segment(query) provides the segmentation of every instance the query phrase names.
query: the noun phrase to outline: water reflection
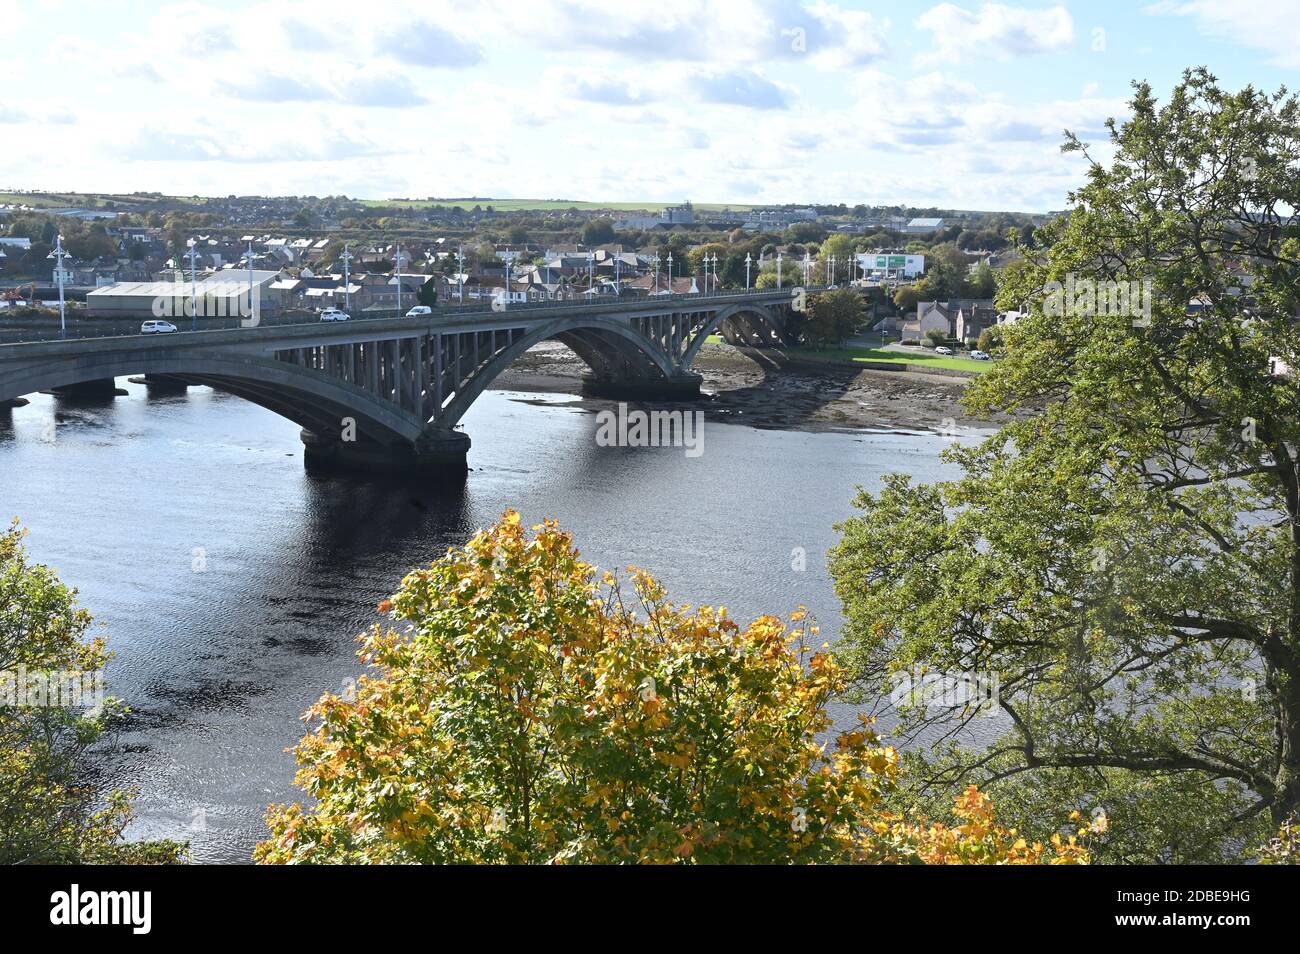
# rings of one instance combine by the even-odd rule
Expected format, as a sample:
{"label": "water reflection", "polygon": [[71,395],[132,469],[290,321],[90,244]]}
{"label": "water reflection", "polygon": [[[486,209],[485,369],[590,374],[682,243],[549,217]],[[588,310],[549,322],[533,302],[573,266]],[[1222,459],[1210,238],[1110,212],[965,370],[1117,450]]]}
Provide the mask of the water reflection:
{"label": "water reflection", "polygon": [[[420,483],[313,477],[303,472],[298,427],[242,400],[201,388],[171,395],[119,380],[130,396],[92,404],[35,394],[30,406],[0,413],[0,515],[22,517],[33,555],[78,588],[118,654],[108,668],[109,688],[134,709],[118,750],[105,764],[111,781],[140,788],[138,833],[191,838],[200,861],[243,862],[261,833],[265,804],[297,797],[289,747],[304,731],[298,716],[324,691],[338,691],[359,671],[354,637],[376,619],[374,609],[410,568],[429,562],[512,506],[530,523],[550,516],[574,533],[585,558],[605,567],[644,566],[663,579],[675,601],[728,605],[741,620],[807,604],[832,640],[841,618],[824,562],[835,522],[847,516],[855,485],[875,486],[884,471],[902,470],[928,480],[940,475],[941,436],[915,434],[818,434],[706,422],[703,456],[688,459],[682,449],[597,447],[593,404],[564,397],[487,392],[464,421],[473,440],[468,481],[450,491]],[[805,572],[791,566],[795,547],[808,554]]]}

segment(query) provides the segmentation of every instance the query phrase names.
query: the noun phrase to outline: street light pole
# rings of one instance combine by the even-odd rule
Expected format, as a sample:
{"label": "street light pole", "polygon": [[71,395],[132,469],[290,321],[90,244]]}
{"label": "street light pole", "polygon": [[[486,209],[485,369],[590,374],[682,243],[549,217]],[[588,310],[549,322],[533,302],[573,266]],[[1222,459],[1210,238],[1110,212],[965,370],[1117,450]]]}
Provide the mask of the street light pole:
{"label": "street light pole", "polygon": [[654,289],[653,294],[658,294],[658,286],[659,274],[660,258],[658,254],[656,253],[653,259],[654,269]]}
{"label": "street light pole", "polygon": [[395,259],[397,290],[397,310],[400,314],[402,310],[401,253],[400,242],[396,246]]}
{"label": "street light pole", "polygon": [[458,245],[457,258],[458,296],[458,303],[463,306],[464,297],[463,296],[464,281],[463,260],[463,246]]}
{"label": "street light pole", "polygon": [[345,307],[350,313],[350,262],[353,258],[350,253],[350,243],[345,242],[345,249],[343,254],[340,258],[344,265],[345,293]]}
{"label": "street light pole", "polygon": [[249,309],[248,318],[254,318],[254,291],[253,268],[253,253],[251,239],[248,244],[247,259],[247,266],[249,286]]}
{"label": "street light pole", "polygon": [[60,320],[61,338],[66,337],[65,303],[65,282],[64,259],[70,256],[62,247],[62,234],[57,235],[55,250],[46,257],[55,260],[56,264],[55,268],[59,295]]}
{"label": "street light pole", "polygon": [[673,256],[670,250],[667,259],[667,290],[670,296],[672,295],[673,291],[672,278]]}
{"label": "street light pole", "polygon": [[752,260],[751,254],[747,252],[745,261],[746,269],[746,290],[750,290],[750,276]]}
{"label": "street light pole", "polygon": [[779,250],[777,253],[777,266],[776,270],[777,278],[777,288],[782,289],[782,255]]}
{"label": "street light pole", "polygon": [[197,330],[196,278],[196,239],[190,238],[187,242],[189,250],[188,255],[190,260],[191,272],[191,306],[192,330]]}

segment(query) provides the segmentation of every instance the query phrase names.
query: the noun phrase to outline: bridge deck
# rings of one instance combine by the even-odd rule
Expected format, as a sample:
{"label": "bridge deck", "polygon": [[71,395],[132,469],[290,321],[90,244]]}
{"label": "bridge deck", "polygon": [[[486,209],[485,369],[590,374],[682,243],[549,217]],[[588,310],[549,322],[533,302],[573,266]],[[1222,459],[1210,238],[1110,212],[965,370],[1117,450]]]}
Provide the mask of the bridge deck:
{"label": "bridge deck", "polygon": [[[614,315],[631,318],[687,311],[707,311],[739,303],[770,305],[790,303],[796,288],[700,295],[656,296],[589,303],[576,301],[521,303],[498,309],[487,306],[440,306],[431,317],[409,318],[395,311],[376,314],[355,313],[348,322],[324,322],[295,315],[261,318],[255,328],[237,324],[238,318],[200,320],[225,322],[228,327],[193,330],[184,329],[165,335],[112,332],[89,334],[82,328],[62,339],[57,328],[44,332],[27,332],[33,339],[0,344],[0,358],[15,348],[27,349],[50,343],[75,350],[79,342],[94,340],[100,348],[105,338],[135,340],[147,338],[172,346],[199,344],[206,346],[245,342],[253,338],[302,338],[335,343],[408,337],[436,331],[448,332],[517,327],[521,319],[546,320],[561,316]],[[172,323],[182,326],[187,319],[177,317]],[[81,317],[82,325],[98,320]],[[821,287],[808,287],[806,293],[820,291]],[[6,329],[0,314],[0,332]],[[364,323],[364,333],[357,327]]]}

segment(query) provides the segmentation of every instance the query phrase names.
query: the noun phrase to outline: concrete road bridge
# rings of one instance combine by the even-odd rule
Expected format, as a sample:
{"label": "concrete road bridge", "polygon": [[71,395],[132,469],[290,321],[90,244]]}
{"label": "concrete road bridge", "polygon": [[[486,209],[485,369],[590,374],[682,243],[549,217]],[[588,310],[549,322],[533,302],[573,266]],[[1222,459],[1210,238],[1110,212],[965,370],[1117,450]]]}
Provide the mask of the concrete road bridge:
{"label": "concrete road bridge", "polygon": [[564,302],[512,305],[503,310],[438,310],[432,317],[367,319],[141,335],[0,344],[0,405],[31,392],[112,393],[116,376],[144,375],[148,382],[207,385],[242,397],[300,424],[309,469],[398,472],[465,472],[470,439],[457,425],[472,403],[517,357],[539,342],[556,339],[571,348],[589,367],[582,386],[591,395],[630,399],[698,397],[701,378],[689,369],[707,337],[717,332],[731,342],[760,346],[785,342],[805,289],[770,289],[731,294],[663,296],[592,303]]}

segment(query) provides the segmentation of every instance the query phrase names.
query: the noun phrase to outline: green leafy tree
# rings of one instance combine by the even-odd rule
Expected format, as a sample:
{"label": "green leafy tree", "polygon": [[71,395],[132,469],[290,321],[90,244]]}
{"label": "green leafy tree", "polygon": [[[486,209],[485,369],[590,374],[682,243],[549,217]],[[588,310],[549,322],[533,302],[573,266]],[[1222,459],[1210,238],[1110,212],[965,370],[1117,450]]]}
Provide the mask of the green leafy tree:
{"label": "green leafy tree", "polygon": [[913,312],[921,298],[916,285],[903,285],[896,290],[893,299],[894,304],[898,311],[904,313]]}
{"label": "green leafy tree", "polygon": [[997,277],[995,272],[987,261],[982,261],[975,267],[966,284],[966,295],[972,298],[993,298],[997,291]]}
{"label": "green leafy tree", "polygon": [[806,341],[815,345],[840,344],[863,328],[867,318],[866,308],[862,295],[855,290],[845,288],[821,293],[810,297],[807,320],[802,324],[802,332]]}
{"label": "green leafy tree", "polygon": [[1004,345],[1004,327],[1000,325],[994,325],[982,330],[977,340],[976,348],[987,353],[1000,353]]}
{"label": "green leafy tree", "polygon": [[[1007,359],[972,384],[965,399],[970,411],[1021,413],[982,445],[950,450],[960,478],[922,487],[896,476],[855,501],[862,513],[846,522],[831,564],[848,619],[844,648],[864,689],[879,689],[901,670],[923,665],[939,672],[981,672],[998,679],[1002,736],[985,750],[950,749],[919,756],[921,777],[933,782],[974,781],[1033,825],[1043,805],[1084,796],[1105,807],[1126,837],[1100,849],[1108,860],[1189,862],[1250,856],[1300,805],[1300,378],[1278,366],[1300,367],[1300,251],[1287,223],[1300,189],[1300,105],[1287,93],[1224,92],[1206,70],[1193,70],[1161,106],[1146,84],[1136,84],[1130,121],[1109,124],[1113,161],[1090,163],[1086,184],[1071,195],[1068,213],[1041,226],[1000,296],[1005,307],[1028,305],[1026,318],[1006,328]],[[971,718],[968,712],[912,709],[905,712],[910,729]],[[1139,283],[1126,304],[1110,296],[1120,283]],[[1065,148],[1090,154],[1072,135]]]}
{"label": "green leafy tree", "polygon": [[583,225],[580,231],[581,243],[589,247],[611,243],[616,238],[612,220],[607,217],[599,217],[590,220]]}
{"label": "green leafy tree", "polygon": [[417,299],[420,304],[433,308],[437,306],[438,298],[438,282],[436,278],[430,277],[421,285],[417,293]]}
{"label": "green leafy tree", "polygon": [[823,271],[825,263],[831,257],[835,259],[833,281],[847,281],[850,276],[850,264],[854,259],[856,252],[854,239],[850,236],[843,234],[835,234],[827,238],[821,245],[819,255],[822,261]]}
{"label": "green leafy tree", "polygon": [[[80,674],[102,673],[108,655],[103,638],[86,638],[92,619],[76,605],[75,592],[63,585],[49,568],[28,562],[16,524],[0,534],[0,864],[124,864],[169,863],[183,860],[186,846],[173,842],[125,842],[121,834],[132,817],[128,792],[115,791],[102,798],[89,778],[88,752],[122,710],[112,699],[94,699],[94,676],[81,680]],[[51,699],[52,686],[63,692],[79,684],[91,697]]]}
{"label": "green leafy tree", "polygon": [[953,243],[942,243],[926,251],[925,275],[920,285],[921,300],[931,300],[946,301],[955,297],[964,297],[967,293],[967,258]]}
{"label": "green leafy tree", "polygon": [[403,634],[377,625],[365,639],[362,655],[375,675],[359,679],[353,698],[324,697],[311,711],[321,722],[298,746],[299,782],[314,799],[312,806],[271,806],[268,838],[255,851],[262,863],[798,863],[802,862],[1069,863],[1087,861],[1087,829],[1033,845],[996,823],[988,797],[971,787],[946,807],[958,818],[952,826],[883,814],[882,797],[895,782],[897,753],[879,745],[867,725],[840,733],[829,747],[817,740],[831,725],[825,706],[845,684],[833,656],[803,648],[817,633],[798,611],[794,630],[766,615],[741,628],[723,609],[675,607],[655,580],[634,570],[632,593],[579,559],[571,538],[549,522],[525,532],[516,513],[507,512],[501,522],[404,580],[396,596],[378,607],[409,630]]}
{"label": "green leafy tree", "polygon": [[[788,257],[783,257],[780,264],[781,284],[782,288],[793,288],[801,285],[803,278],[802,269],[798,262]],[[777,262],[773,259],[763,266],[754,284],[758,288],[777,288]]]}

